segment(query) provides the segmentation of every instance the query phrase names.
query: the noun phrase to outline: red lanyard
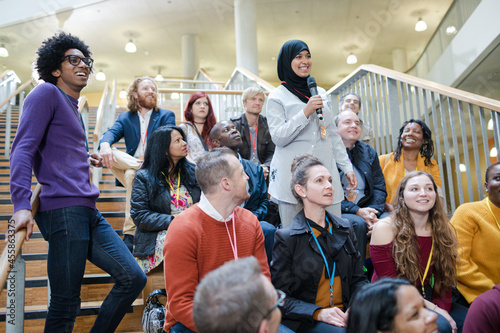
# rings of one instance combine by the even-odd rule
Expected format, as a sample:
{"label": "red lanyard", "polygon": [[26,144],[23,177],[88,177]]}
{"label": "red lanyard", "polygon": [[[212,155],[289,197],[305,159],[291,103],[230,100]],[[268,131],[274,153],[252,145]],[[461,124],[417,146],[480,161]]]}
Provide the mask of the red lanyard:
{"label": "red lanyard", "polygon": [[[311,98],[303,94],[299,91],[297,89],[293,88],[296,92],[304,97],[309,100]],[[287,84],[286,81],[280,81],[283,83]]]}
{"label": "red lanyard", "polygon": [[234,245],[231,239],[231,238],[228,227],[227,226],[227,220],[225,223],[226,228],[230,243],[234,257],[235,260],[239,259],[238,258],[237,241],[235,229],[235,222],[234,213],[233,211],[232,216],[233,231]]}
{"label": "red lanyard", "polygon": [[140,141],[141,143],[144,151],[145,151],[145,147],[147,139],[147,135],[149,126],[149,122],[148,121],[148,126],[147,126],[145,135],[144,136],[144,140],[141,134]]}
{"label": "red lanyard", "polygon": [[255,129],[255,132],[253,140],[252,141],[252,137],[250,137],[252,145],[252,155],[256,154],[255,153],[255,150],[257,138],[258,126],[258,122]]}

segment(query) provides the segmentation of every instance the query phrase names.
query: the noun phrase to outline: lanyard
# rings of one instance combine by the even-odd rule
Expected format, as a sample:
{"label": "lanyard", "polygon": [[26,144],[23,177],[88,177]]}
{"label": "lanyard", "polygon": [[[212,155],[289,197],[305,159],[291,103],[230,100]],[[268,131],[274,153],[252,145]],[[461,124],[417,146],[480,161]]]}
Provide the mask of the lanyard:
{"label": "lanyard", "polygon": [[[180,170],[179,168],[178,174],[177,191],[174,198],[174,205],[178,208],[179,201],[180,197],[179,199],[180,180]],[[162,172],[161,172],[165,178],[171,189],[172,193],[174,193],[174,189],[172,184],[165,174]]]}
{"label": "lanyard", "polygon": [[66,93],[61,89],[58,87],[57,87],[66,98],[80,123],[83,129],[84,133],[85,143],[87,152],[87,154],[89,150],[88,146],[88,142],[86,134],[85,128],[81,114],[75,109],[73,104]]}
{"label": "lanyard", "polygon": [[233,231],[234,245],[231,239],[231,238],[228,227],[227,226],[227,221],[225,221],[226,230],[227,232],[231,247],[234,257],[235,260],[239,259],[238,258],[237,241],[235,229],[235,224],[234,211],[232,214],[232,219]]}
{"label": "lanyard", "polygon": [[[333,286],[335,271],[336,263],[334,262],[333,264],[332,273],[330,274],[329,266],[323,251],[308,221],[306,220],[307,223],[311,231],[313,237],[323,258],[328,276],[330,280],[330,307],[333,306]],[[325,214],[325,219],[327,224],[328,222],[329,230],[330,234],[333,234],[332,231],[331,225],[328,220],[328,219]]]}
{"label": "lanyard", "polygon": [[487,204],[488,208],[490,212],[494,218],[498,228],[500,229],[500,225],[494,213],[493,213],[489,203],[490,201],[488,197]]}
{"label": "lanyard", "polygon": [[434,238],[432,235],[432,241],[431,250],[428,259],[426,267],[424,273],[424,274],[423,278],[421,274],[419,269],[419,277],[421,281],[421,287],[423,294],[424,299],[426,297],[424,287],[424,283],[427,276],[428,272],[429,271],[432,258],[434,242]]}
{"label": "lanyard", "polygon": [[140,140],[140,141],[142,145],[143,151],[143,155],[145,151],[145,148],[147,139],[147,135],[149,127],[149,123],[148,121],[148,126],[147,126],[145,135],[144,136],[144,140],[141,135]]}
{"label": "lanyard", "polygon": [[256,154],[255,153],[256,144],[257,140],[258,127],[258,123],[257,123],[254,136],[253,141],[251,136],[250,138],[252,143],[252,155]]}
{"label": "lanyard", "polygon": [[[301,95],[305,98],[309,100],[310,98],[310,97],[303,94],[299,91],[297,89],[293,88],[297,93]],[[280,82],[284,83],[288,85],[286,82],[287,81],[282,81]]]}

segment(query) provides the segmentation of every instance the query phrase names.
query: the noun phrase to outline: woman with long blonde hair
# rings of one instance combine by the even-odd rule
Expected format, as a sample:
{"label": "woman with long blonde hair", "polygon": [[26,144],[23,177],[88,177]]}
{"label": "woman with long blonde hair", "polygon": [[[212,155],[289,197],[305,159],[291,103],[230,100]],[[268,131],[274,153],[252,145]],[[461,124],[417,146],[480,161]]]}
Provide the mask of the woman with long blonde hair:
{"label": "woman with long blonde hair", "polygon": [[437,194],[437,186],[432,176],[424,171],[415,171],[409,173],[403,178],[396,191],[393,203],[394,210],[388,218],[380,220],[373,230],[370,246],[370,251],[374,269],[373,282],[382,277],[396,277],[405,279],[416,286],[424,298],[427,308],[438,313],[439,332],[461,332],[467,309],[451,301],[451,288],[456,285],[457,241],[454,229],[449,222],[441,200],[436,200]]}

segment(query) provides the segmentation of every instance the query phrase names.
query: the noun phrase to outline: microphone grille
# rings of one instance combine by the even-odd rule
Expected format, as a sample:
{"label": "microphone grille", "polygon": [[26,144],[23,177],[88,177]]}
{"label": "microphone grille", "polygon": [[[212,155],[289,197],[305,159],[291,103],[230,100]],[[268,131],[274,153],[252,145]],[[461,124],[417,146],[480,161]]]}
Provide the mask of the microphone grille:
{"label": "microphone grille", "polygon": [[314,87],[318,86],[317,85],[315,80],[314,77],[310,76],[307,79],[307,84],[309,88]]}

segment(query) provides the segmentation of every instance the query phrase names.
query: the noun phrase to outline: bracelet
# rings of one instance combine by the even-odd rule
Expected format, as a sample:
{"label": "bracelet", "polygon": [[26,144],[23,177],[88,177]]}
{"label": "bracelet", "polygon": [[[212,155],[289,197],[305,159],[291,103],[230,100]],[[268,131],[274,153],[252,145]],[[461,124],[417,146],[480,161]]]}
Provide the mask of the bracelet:
{"label": "bracelet", "polygon": [[437,307],[437,306],[436,304],[432,310],[435,311]]}

